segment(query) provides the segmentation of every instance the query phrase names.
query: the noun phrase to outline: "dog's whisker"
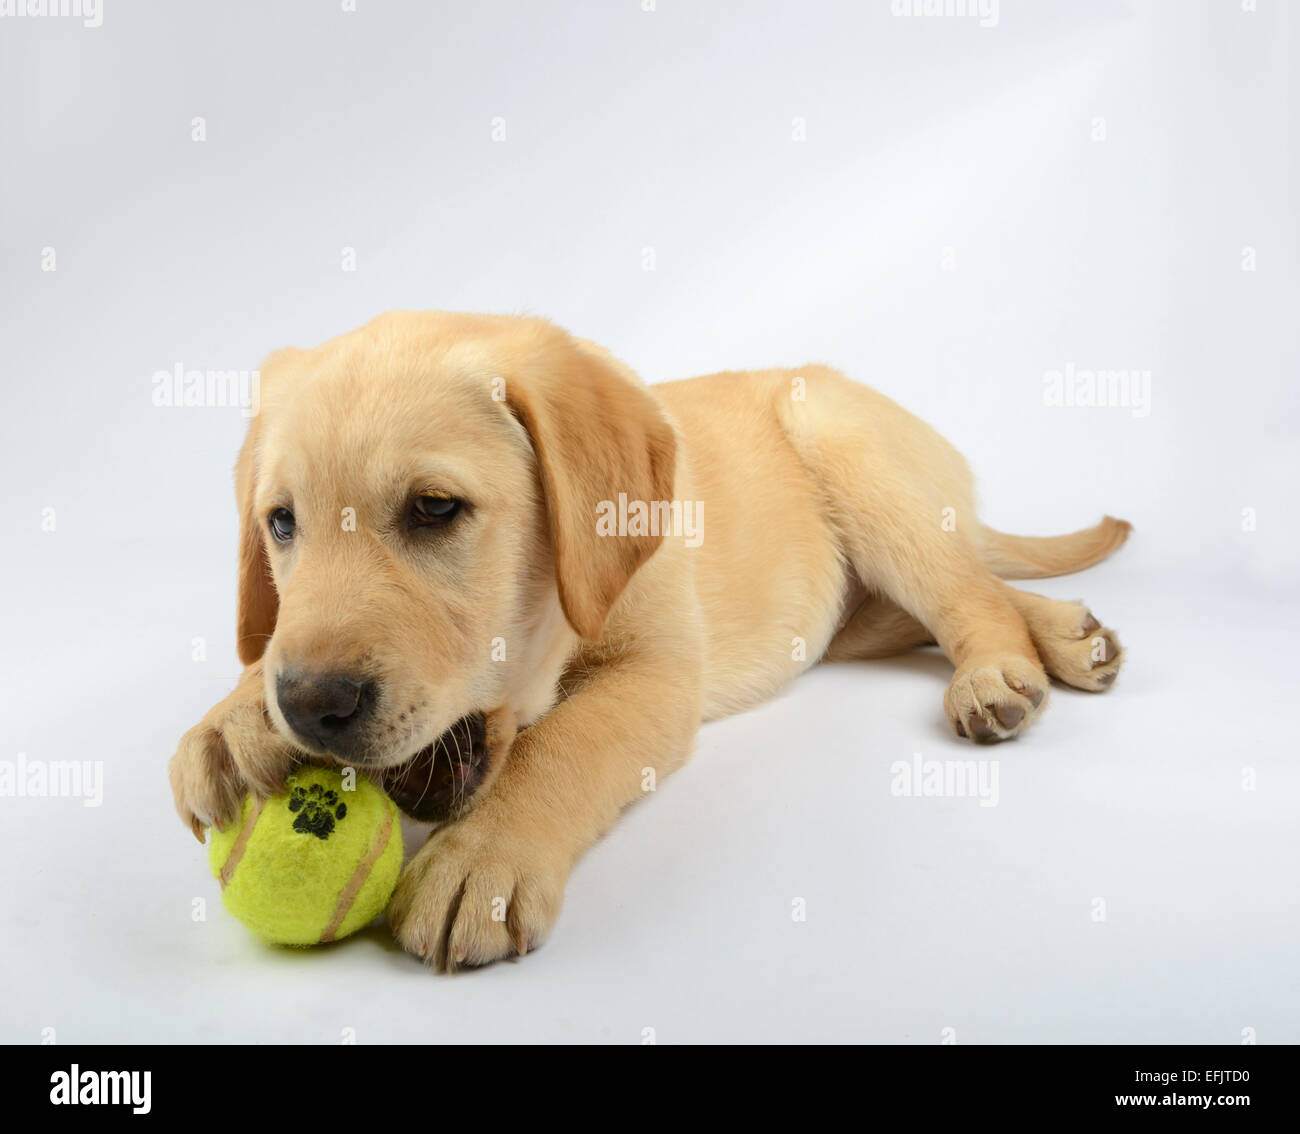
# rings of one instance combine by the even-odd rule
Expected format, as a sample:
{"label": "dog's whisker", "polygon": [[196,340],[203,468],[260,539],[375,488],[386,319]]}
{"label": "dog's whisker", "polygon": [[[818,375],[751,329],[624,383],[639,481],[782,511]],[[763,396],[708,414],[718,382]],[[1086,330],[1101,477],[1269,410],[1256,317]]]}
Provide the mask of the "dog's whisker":
{"label": "dog's whisker", "polygon": [[[462,802],[464,783],[457,785],[456,769],[452,766],[452,782],[451,780],[453,797],[456,803]],[[456,747],[456,761],[458,765],[464,763],[460,747],[460,739],[457,727],[453,727],[450,734]]]}
{"label": "dog's whisker", "polygon": [[417,809],[422,803],[432,786],[437,762],[437,750],[439,742],[435,741],[434,746],[433,753],[426,776],[424,785],[418,798],[415,805]]}

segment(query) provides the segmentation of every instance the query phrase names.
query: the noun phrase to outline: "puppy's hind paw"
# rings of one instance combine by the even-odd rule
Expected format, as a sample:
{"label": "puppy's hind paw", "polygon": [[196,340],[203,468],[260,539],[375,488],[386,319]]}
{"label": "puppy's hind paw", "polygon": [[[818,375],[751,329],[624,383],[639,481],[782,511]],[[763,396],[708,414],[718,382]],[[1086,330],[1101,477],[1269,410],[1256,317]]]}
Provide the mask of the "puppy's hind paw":
{"label": "puppy's hind paw", "polygon": [[945,696],[945,711],[956,734],[982,744],[994,743],[1018,736],[1034,719],[1045,702],[1048,683],[1046,675],[1025,657],[974,659],[959,668]]}

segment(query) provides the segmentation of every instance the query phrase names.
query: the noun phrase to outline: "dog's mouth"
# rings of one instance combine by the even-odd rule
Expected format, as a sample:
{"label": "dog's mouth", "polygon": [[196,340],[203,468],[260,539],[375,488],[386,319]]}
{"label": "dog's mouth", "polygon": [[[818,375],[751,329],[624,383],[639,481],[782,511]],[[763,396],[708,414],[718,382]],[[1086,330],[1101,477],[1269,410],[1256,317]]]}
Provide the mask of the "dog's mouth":
{"label": "dog's mouth", "polygon": [[382,787],[404,813],[420,821],[437,822],[456,817],[483,782],[489,766],[488,726],[484,713],[474,712],[461,719],[437,739],[404,764],[382,771]]}

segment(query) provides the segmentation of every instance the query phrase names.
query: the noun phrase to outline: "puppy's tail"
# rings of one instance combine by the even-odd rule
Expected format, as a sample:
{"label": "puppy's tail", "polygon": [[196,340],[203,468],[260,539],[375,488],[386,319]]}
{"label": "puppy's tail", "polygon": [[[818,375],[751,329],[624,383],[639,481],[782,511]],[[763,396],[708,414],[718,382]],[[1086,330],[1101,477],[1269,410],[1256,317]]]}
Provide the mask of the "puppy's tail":
{"label": "puppy's tail", "polygon": [[1005,579],[1027,579],[1062,575],[1078,571],[1098,563],[1124,544],[1133,527],[1126,521],[1107,516],[1094,527],[1055,537],[1032,537],[1009,535],[981,525],[980,557],[995,575]]}

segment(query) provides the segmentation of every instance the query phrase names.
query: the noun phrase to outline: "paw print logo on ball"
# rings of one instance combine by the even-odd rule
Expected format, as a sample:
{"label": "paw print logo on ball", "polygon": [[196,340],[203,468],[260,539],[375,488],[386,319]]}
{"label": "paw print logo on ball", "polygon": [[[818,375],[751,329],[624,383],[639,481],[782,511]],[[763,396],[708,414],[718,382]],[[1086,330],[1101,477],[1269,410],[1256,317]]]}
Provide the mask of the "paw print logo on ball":
{"label": "paw print logo on ball", "polygon": [[313,784],[309,787],[294,786],[288,803],[289,811],[296,813],[292,828],[298,832],[314,835],[323,840],[328,838],[335,829],[337,821],[341,821],[347,814],[347,803],[340,801],[336,791],[323,789],[320,784]]}

